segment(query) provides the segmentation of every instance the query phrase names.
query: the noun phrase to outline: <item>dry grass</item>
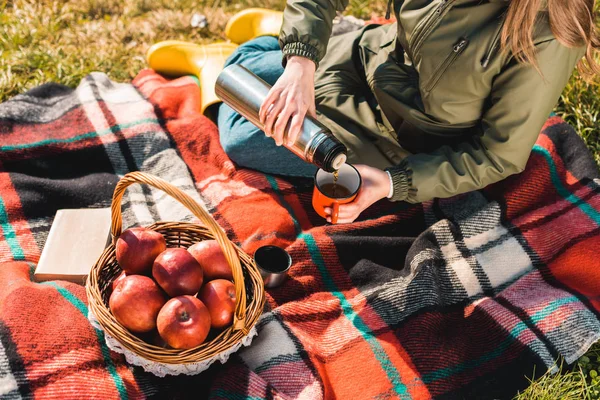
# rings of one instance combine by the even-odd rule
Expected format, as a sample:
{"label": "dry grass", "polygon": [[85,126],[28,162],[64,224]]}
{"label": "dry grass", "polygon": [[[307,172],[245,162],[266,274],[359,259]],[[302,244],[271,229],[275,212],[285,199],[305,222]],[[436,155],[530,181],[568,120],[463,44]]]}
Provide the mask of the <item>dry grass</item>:
{"label": "dry grass", "polygon": [[[125,2],[115,0],[45,1],[34,2],[16,1],[4,4],[4,10],[0,10],[0,101],[48,81],[57,81],[73,87],[90,71],[104,71],[113,79],[120,81],[130,80],[145,64],[144,55],[149,46],[158,41],[169,39],[191,40],[201,43],[224,39],[221,33],[229,16],[244,6],[240,3],[222,9],[216,1],[212,6],[186,0],[163,1],[159,0],[137,0]],[[206,29],[194,29],[190,27],[190,20],[194,12],[206,15],[210,23]]]}
{"label": "dry grass", "polygon": [[[0,102],[45,82],[54,81],[75,87],[84,76],[93,71],[103,71],[116,81],[129,81],[145,64],[144,55],[149,46],[161,40],[176,39],[206,43],[224,39],[222,32],[229,17],[239,10],[250,6],[283,9],[285,0],[245,0],[233,2],[221,0],[208,1],[188,0],[38,0],[0,0]],[[599,399],[598,368],[600,364],[600,345],[596,345],[572,370],[564,369],[560,374],[552,375],[547,374],[537,380],[524,392],[518,395],[516,399]],[[574,76],[565,90],[556,111],[575,126],[600,164],[600,132],[598,123],[600,104],[597,84],[590,85]],[[387,1],[351,0],[347,13],[367,19],[372,13],[383,15]],[[205,29],[196,29],[189,26],[193,13],[205,14],[209,23]]]}

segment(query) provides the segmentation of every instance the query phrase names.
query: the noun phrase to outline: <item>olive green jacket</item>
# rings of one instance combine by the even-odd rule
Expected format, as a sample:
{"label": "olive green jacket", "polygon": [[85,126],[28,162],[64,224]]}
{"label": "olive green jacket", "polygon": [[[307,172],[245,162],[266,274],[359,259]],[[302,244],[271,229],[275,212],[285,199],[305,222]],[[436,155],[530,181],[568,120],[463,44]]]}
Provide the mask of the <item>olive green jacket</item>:
{"label": "olive green jacket", "polygon": [[[366,81],[382,112],[385,128],[395,133],[400,144],[411,153],[399,165],[389,168],[394,184],[394,199],[417,203],[437,197],[442,198],[482,188],[523,170],[540,131],[556,103],[576,64],[584,53],[584,48],[567,48],[555,39],[550,29],[547,14],[542,12],[534,34],[540,73],[531,66],[518,63],[511,55],[500,51],[499,39],[508,2],[504,0],[395,0],[392,11],[398,22],[381,29],[365,29],[359,44],[372,56],[355,62],[362,64]],[[288,0],[279,41],[285,56],[298,55],[310,58],[318,65],[325,55],[335,13],[345,9],[348,0]],[[333,51],[347,52],[352,50],[338,45]]]}

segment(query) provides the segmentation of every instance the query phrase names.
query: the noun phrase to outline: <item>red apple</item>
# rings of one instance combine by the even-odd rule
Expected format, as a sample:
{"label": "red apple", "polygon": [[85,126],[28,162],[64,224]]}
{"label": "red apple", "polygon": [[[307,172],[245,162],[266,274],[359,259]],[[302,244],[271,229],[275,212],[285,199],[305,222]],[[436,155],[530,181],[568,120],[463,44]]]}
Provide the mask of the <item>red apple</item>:
{"label": "red apple", "polygon": [[152,270],[152,274],[157,282],[170,297],[174,297],[184,295],[195,295],[203,284],[203,271],[201,267],[186,249],[180,248],[169,248],[161,253],[154,262]]}
{"label": "red apple", "polygon": [[109,298],[109,308],[117,320],[125,327],[132,332],[139,333],[148,332],[156,327],[156,319],[161,309],[165,304],[167,299],[162,291],[151,278],[140,275],[130,275],[122,279]]}
{"label": "red apple", "polygon": [[215,240],[204,240],[189,247],[188,250],[201,266],[204,272],[204,277],[205,283],[215,279],[223,279],[232,280],[233,278],[231,268],[224,255],[217,241]]}
{"label": "red apple", "polygon": [[187,349],[195,347],[201,344],[205,340],[209,333],[211,324],[209,311],[203,303],[195,297],[186,295],[173,298],[168,301],[160,311],[157,318],[157,326],[159,334],[165,341],[170,346],[177,349]]}
{"label": "red apple", "polygon": [[114,291],[118,285],[126,276],[125,271],[123,271],[112,281],[111,285],[112,291]]}
{"label": "red apple", "polygon": [[199,299],[205,304],[209,311],[211,319],[211,327],[217,329],[221,329],[231,325],[233,320],[236,302],[235,285],[230,281],[222,279],[219,279],[208,282],[203,286],[198,295]]}
{"label": "red apple", "polygon": [[128,274],[143,274],[149,272],[156,257],[166,249],[166,241],[161,233],[142,227],[135,227],[124,231],[119,237],[116,243],[116,255],[117,261],[123,270]]}

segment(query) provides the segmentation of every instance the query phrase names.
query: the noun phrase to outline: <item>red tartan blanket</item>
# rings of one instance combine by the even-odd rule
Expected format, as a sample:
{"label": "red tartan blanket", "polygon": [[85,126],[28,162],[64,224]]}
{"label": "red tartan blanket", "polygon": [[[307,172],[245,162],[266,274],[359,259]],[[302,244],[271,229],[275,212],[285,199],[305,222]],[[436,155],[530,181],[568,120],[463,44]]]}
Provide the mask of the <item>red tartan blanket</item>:
{"label": "red tartan blanket", "polygon": [[[507,398],[528,384],[525,376],[544,373],[560,357],[572,363],[600,338],[600,256],[600,191],[598,170],[581,139],[559,118],[549,119],[534,149],[526,171],[481,191],[455,198],[412,205],[383,201],[368,210],[354,225],[326,226],[310,206],[312,183],[306,180],[291,181],[236,167],[221,150],[216,127],[199,114],[199,91],[193,79],[186,77],[171,81],[144,70],[131,85],[111,83],[104,74],[90,74],[75,91],[55,84],[44,85],[0,105],[0,398],[197,398],[230,399]],[[191,194],[210,211],[232,239],[250,253],[267,242],[287,247],[295,261],[286,285],[268,292],[267,307],[258,325],[259,334],[251,346],[237,353],[226,365],[216,365],[201,375],[158,378],[126,364],[121,356],[107,350],[102,333],[89,325],[84,287],[65,282],[31,283],[31,277],[57,208],[107,207],[118,178],[133,169],[161,176]],[[124,196],[124,226],[190,218],[189,213],[161,192],[133,185]]]}

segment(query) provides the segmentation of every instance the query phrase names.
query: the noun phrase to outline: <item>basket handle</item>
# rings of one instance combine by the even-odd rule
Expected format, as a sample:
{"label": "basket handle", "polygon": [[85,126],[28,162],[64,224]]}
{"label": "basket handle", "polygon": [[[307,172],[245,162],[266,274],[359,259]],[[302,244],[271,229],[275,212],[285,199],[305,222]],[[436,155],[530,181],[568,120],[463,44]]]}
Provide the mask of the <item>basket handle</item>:
{"label": "basket handle", "polygon": [[113,246],[122,231],[122,220],[121,201],[127,187],[135,183],[146,184],[163,191],[181,203],[197,217],[208,229],[212,233],[219,244],[232,270],[234,281],[237,301],[233,321],[233,331],[242,330],[246,335],[248,331],[246,321],[246,291],[244,283],[243,274],[238,254],[230,240],[209,213],[187,194],[176,187],[160,178],[141,172],[137,171],[129,173],[122,177],[115,187],[111,207],[111,231]]}

